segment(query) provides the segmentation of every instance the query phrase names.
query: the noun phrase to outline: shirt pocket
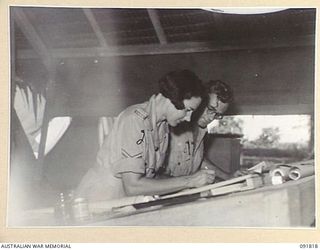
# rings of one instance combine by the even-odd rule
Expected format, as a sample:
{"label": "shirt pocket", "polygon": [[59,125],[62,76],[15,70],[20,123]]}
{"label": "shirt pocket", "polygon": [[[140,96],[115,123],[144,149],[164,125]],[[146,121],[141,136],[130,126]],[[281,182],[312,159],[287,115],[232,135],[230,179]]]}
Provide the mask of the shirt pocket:
{"label": "shirt pocket", "polygon": [[[174,176],[180,176],[189,175],[192,171],[192,160],[191,147],[189,152],[189,147],[187,143],[182,144],[184,145],[180,145],[180,150],[172,152],[175,154],[175,161],[173,165],[172,163],[171,170],[171,175]],[[189,153],[190,151],[190,155]]]}

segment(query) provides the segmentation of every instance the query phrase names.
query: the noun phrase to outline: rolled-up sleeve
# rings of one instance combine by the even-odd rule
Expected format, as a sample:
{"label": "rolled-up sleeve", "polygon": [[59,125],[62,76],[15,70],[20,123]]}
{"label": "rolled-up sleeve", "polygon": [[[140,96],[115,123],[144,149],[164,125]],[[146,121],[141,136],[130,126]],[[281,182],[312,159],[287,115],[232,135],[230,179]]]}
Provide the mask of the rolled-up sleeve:
{"label": "rolled-up sleeve", "polygon": [[116,177],[120,177],[121,173],[129,172],[141,174],[145,174],[145,161],[143,155],[144,144],[146,139],[145,133],[145,129],[141,118],[137,117],[133,114],[129,116],[123,118],[119,124],[118,131],[118,138],[117,136],[119,151],[119,156],[118,160],[114,163],[112,167],[114,173]]}
{"label": "rolled-up sleeve", "polygon": [[115,176],[119,178],[122,173],[128,173],[128,172],[140,174],[145,174],[145,170],[144,161],[142,158],[125,158],[118,161],[114,164],[114,168]]}

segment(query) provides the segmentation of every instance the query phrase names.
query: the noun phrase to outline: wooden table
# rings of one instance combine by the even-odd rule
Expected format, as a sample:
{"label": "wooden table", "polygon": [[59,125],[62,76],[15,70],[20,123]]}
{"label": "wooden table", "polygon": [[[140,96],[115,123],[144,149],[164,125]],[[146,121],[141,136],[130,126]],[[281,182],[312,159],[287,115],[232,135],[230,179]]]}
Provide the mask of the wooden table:
{"label": "wooden table", "polygon": [[110,219],[88,224],[91,226],[201,226],[224,227],[310,227],[315,219],[315,178],[312,176],[296,181],[290,181],[280,185],[274,186],[266,186],[255,190],[221,196],[207,199],[199,200],[183,204],[169,206],[161,208],[157,210],[141,213],[119,218]]}
{"label": "wooden table", "polygon": [[[297,181],[289,181],[283,184],[275,186],[266,186],[253,190],[204,199],[200,199],[195,201],[153,209],[152,211],[143,211],[130,215],[116,218],[98,217],[100,218],[76,225],[78,226],[164,226],[199,226],[222,227],[282,227],[310,227],[315,219],[315,180],[314,176],[310,176]],[[32,226],[39,227],[43,226],[50,227],[59,226],[54,219],[53,207],[47,209],[26,211],[23,217],[17,219],[17,224],[8,226]]]}

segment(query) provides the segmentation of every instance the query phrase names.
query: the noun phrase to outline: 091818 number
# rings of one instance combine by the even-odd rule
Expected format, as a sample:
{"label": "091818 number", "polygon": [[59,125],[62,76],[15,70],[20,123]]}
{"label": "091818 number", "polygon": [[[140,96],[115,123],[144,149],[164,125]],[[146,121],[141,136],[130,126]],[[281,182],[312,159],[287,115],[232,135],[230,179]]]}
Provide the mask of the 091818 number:
{"label": "091818 number", "polygon": [[318,244],[313,244],[307,243],[309,244],[305,243],[303,244],[298,245],[301,247],[299,248],[306,249],[317,249],[318,248]]}

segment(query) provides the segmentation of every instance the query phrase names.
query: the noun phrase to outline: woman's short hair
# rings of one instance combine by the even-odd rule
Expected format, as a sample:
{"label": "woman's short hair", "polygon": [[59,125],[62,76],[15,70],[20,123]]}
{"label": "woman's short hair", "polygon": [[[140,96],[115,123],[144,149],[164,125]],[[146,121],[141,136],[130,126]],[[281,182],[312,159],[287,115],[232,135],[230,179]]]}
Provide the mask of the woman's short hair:
{"label": "woman's short hair", "polygon": [[181,110],[185,108],[183,101],[186,99],[189,99],[193,97],[202,97],[204,94],[204,89],[201,81],[196,74],[189,70],[181,70],[179,71],[175,71],[168,73],[162,77],[159,81],[159,92],[164,96],[169,99],[178,110]]}
{"label": "woman's short hair", "polygon": [[228,103],[232,102],[233,98],[233,95],[231,87],[227,84],[219,80],[211,80],[205,84],[206,90],[208,94],[216,94],[219,100],[224,103]]}

